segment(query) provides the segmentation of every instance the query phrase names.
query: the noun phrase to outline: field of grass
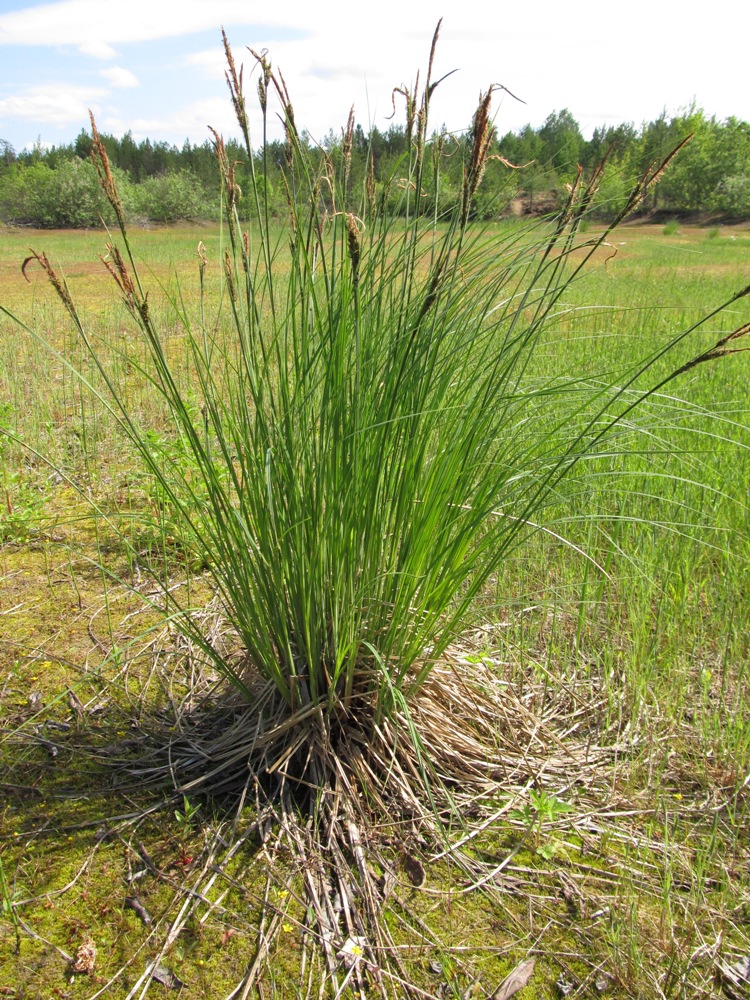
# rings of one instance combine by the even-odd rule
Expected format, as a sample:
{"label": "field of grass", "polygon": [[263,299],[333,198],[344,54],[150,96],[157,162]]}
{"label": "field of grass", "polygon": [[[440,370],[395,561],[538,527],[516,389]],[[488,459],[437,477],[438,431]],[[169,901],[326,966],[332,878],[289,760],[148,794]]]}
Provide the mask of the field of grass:
{"label": "field of grass", "polygon": [[[534,971],[519,996],[703,997],[748,995],[750,940],[750,551],[750,360],[742,353],[688,370],[624,419],[598,452],[580,463],[543,512],[542,528],[513,550],[474,603],[472,627],[449,648],[446,660],[458,672],[485,665],[508,694],[506,716],[496,722],[518,750],[497,759],[505,775],[494,816],[468,844],[468,855],[497,869],[491,882],[475,886],[438,856],[430,860],[422,886],[408,863],[422,851],[417,831],[404,830],[388,849],[396,879],[383,905],[407,996],[489,997],[520,962],[535,959]],[[98,256],[104,253],[104,234],[0,230],[0,301],[55,350],[0,316],[0,425],[0,487],[0,995],[15,997],[141,996],[150,962],[187,997],[230,997],[254,962],[263,963],[263,997],[315,996],[322,966],[309,945],[301,875],[286,861],[271,820],[258,824],[253,789],[227,813],[221,802],[197,795],[186,803],[148,776],[159,746],[169,742],[173,717],[190,714],[196,651],[160,618],[158,584],[181,589],[215,631],[222,627],[203,568],[185,549],[169,498],[129,452],[110,414],[61,362],[67,356],[97,385],[99,377],[58,298],[34,260],[20,271],[31,250],[44,250],[67,283],[130,408],[152,430],[155,449],[168,454],[175,430],[144,372],[144,347]],[[535,353],[532,380],[585,376],[623,382],[635,364],[749,283],[750,227],[701,228],[625,225],[559,302]],[[152,315],[177,372],[187,372],[186,318],[197,319],[198,242],[205,245],[207,301],[213,316],[223,293],[221,232],[209,228],[142,231],[132,238],[151,294]],[[666,374],[748,319],[740,301],[652,369]],[[73,971],[86,943],[97,949],[93,971]],[[498,224],[498,240],[525,223]]]}

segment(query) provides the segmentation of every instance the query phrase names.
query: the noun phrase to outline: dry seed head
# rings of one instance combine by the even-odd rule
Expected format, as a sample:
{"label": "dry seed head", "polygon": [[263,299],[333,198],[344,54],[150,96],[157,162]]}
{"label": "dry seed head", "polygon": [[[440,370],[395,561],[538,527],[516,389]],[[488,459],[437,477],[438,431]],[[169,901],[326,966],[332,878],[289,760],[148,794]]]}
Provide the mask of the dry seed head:
{"label": "dry seed head", "polygon": [[135,317],[139,317],[144,324],[148,324],[149,318],[148,292],[145,297],[139,294],[126,266],[118,247],[113,244],[106,244],[107,255],[100,258],[122,292],[125,303]]}
{"label": "dry seed head", "polygon": [[347,237],[347,241],[350,258],[352,264],[353,280],[355,287],[358,283],[359,277],[359,268],[361,253],[361,249],[359,227],[362,221],[351,213],[346,213]]}
{"label": "dry seed head", "polygon": [[[686,372],[700,364],[718,359],[729,355],[749,351],[749,347],[726,347],[730,342],[746,336],[750,333],[750,322],[741,326],[721,339],[711,348],[689,361],[675,372],[675,376]],[[750,292],[750,286],[741,293],[733,298],[737,299]]]}
{"label": "dry seed head", "polygon": [[92,129],[92,146],[90,152],[90,156],[95,167],[101,185],[107,199],[114,210],[121,229],[124,230],[125,226],[124,211],[111,170],[107,153],[97,129],[93,113],[89,111],[90,120]]}
{"label": "dry seed head", "polygon": [[227,175],[229,170],[228,160],[224,143],[223,138],[213,127],[209,126],[209,130],[213,135],[213,142],[220,168],[221,173],[224,178]]}
{"label": "dry seed head", "polygon": [[483,170],[491,142],[494,135],[494,127],[490,120],[490,112],[493,89],[491,86],[485,95],[480,95],[479,103],[475,112],[472,124],[472,137],[473,143],[470,170],[475,173]]}
{"label": "dry seed head", "polygon": [[286,174],[282,170],[281,177],[283,182],[285,198],[289,212],[291,228],[296,234],[297,228],[297,220],[295,207]]}
{"label": "dry seed head", "polygon": [[416,117],[417,103],[418,105],[419,83],[419,71],[417,71],[413,93],[411,96],[411,109],[412,123]]}
{"label": "dry seed head", "polygon": [[244,136],[248,137],[248,124],[243,91],[242,68],[238,74],[229,42],[225,32],[222,27],[222,36],[228,69],[224,72],[236,117]]}
{"label": "dry seed head", "polygon": [[426,86],[425,90],[426,100],[429,101],[433,88],[431,85],[431,80],[434,58],[440,30],[442,22],[442,17],[437,22],[431,45],[428,67]]}
{"label": "dry seed head", "polygon": [[438,23],[433,39],[428,70],[427,82],[425,87],[424,102],[427,107],[435,90],[447,77],[448,77],[459,71],[455,68],[446,73],[436,81],[432,82],[432,69],[436,45],[442,20],[442,18]]}
{"label": "dry seed head", "polygon": [[259,76],[257,86],[260,106],[263,114],[265,115],[267,110],[267,90],[263,78]]}
{"label": "dry seed head", "polygon": [[230,202],[230,207],[238,203],[242,197],[242,187],[236,182],[235,175],[236,167],[240,161],[234,161],[231,165],[229,176],[228,191]]}
{"label": "dry seed head", "polygon": [[396,112],[395,103],[395,95],[399,94],[403,96],[405,100],[406,110],[406,134],[407,146],[411,143],[416,112],[416,99],[405,85],[400,86],[392,89],[392,102],[393,114],[388,118],[393,118]]}
{"label": "dry seed head", "polygon": [[[746,336],[750,333],[750,323],[746,323],[727,335],[718,342],[717,347],[722,347],[731,341]],[[747,294],[750,289],[746,289],[744,294]]]}
{"label": "dry seed head", "polygon": [[293,108],[286,83],[280,69],[278,73],[278,80],[275,74],[271,72],[269,67],[269,75],[268,79],[272,82],[282,104],[283,116],[282,120],[285,134],[285,147],[287,166],[292,167],[294,150],[299,144],[299,136],[296,126]]}
{"label": "dry seed head", "polygon": [[267,111],[268,87],[272,75],[271,70],[271,65],[266,48],[259,53],[251,48],[248,49],[256,60],[261,70],[261,74],[258,80],[258,92],[260,104],[264,117]]}
{"label": "dry seed head", "polygon": [[480,184],[485,171],[490,149],[494,138],[495,130],[490,118],[491,99],[495,88],[493,84],[483,96],[480,92],[479,102],[473,118],[471,131],[472,147],[468,169],[465,176],[464,183],[462,215],[462,222],[466,223],[473,197]]}
{"label": "dry seed head", "polygon": [[246,274],[249,273],[250,263],[250,257],[249,234],[247,230],[242,232],[242,245],[243,251],[242,258],[243,268]]}
{"label": "dry seed head", "polygon": [[578,193],[583,173],[583,169],[579,163],[577,170],[576,180],[572,184],[566,183],[565,187],[568,192],[568,199],[560,217],[559,227],[564,226],[574,218],[578,219]]}
{"label": "dry seed head", "polygon": [[427,119],[427,110],[424,103],[416,114],[416,139],[419,157],[423,152],[426,137]]}
{"label": "dry seed head", "polygon": [[[745,323],[744,325],[737,328],[719,341],[719,346],[723,347],[725,343],[728,344],[730,340],[736,340],[742,337],[746,337],[750,332],[750,323]],[[750,291],[750,288],[746,288],[743,294],[747,295]]]}
{"label": "dry seed head", "polygon": [[294,118],[293,106],[290,103],[285,109],[284,125],[285,139],[285,151],[287,164],[290,168],[293,163],[293,158],[295,146],[298,139],[298,135]]}
{"label": "dry seed head", "polygon": [[222,26],[222,39],[228,66],[227,75],[231,76],[233,82],[239,83],[238,77],[232,51],[224,28]]}
{"label": "dry seed head", "polygon": [[106,244],[107,255],[100,258],[122,292],[125,301],[131,312],[141,312],[141,306],[146,303],[138,304],[135,286],[130,276],[119,249],[115,244]]}
{"label": "dry seed head", "polygon": [[344,174],[344,187],[346,187],[350,171],[355,123],[354,110],[353,104],[349,113],[346,129],[342,132],[342,158]]}
{"label": "dry seed head", "polygon": [[199,265],[199,274],[201,289],[203,291],[205,272],[208,264],[206,250],[205,246],[202,241],[198,241],[197,254]]}
{"label": "dry seed head", "polygon": [[106,244],[107,254],[111,258],[115,268],[107,258],[101,258],[109,270],[114,272],[117,280],[123,290],[129,295],[134,295],[135,291],[132,281],[130,277],[119,249],[115,244]]}
{"label": "dry seed head", "polygon": [[421,307],[413,329],[412,337],[416,335],[423,320],[437,300],[440,290],[444,272],[449,258],[448,254],[441,254],[434,268],[427,293]]}
{"label": "dry seed head", "polygon": [[234,275],[231,258],[228,251],[225,249],[224,260],[224,269],[227,287],[230,299],[233,304],[237,301],[236,291],[234,281]]}
{"label": "dry seed head", "polygon": [[[407,143],[411,143],[413,134],[414,124],[416,113],[416,86],[415,91],[412,95],[406,89],[406,121]],[[417,75],[417,88],[418,86],[418,73]]]}
{"label": "dry seed head", "polygon": [[213,142],[216,153],[221,175],[226,187],[228,204],[230,209],[240,201],[242,194],[241,188],[235,179],[236,162],[230,165],[229,163],[223,138],[216,130],[209,126],[209,130],[214,136]]}
{"label": "dry seed head", "polygon": [[56,292],[71,316],[75,318],[75,307],[66,284],[56,273],[52,267],[45,252],[40,253],[32,250],[31,255],[24,260],[21,267],[21,272],[26,281],[31,283],[26,273],[26,268],[31,261],[35,260],[39,263]]}

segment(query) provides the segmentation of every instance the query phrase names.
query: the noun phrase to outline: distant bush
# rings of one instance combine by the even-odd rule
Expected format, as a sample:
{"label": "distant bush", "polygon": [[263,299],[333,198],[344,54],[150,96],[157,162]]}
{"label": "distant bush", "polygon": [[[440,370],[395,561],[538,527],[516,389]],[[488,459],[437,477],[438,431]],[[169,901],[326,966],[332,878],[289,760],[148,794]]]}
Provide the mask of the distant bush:
{"label": "distant bush", "polygon": [[218,217],[219,206],[218,201],[212,206],[199,180],[185,169],[148,178],[140,184],[133,187],[132,209],[137,214],[155,222],[168,223],[210,217]]}
{"label": "distant bush", "polygon": [[[114,222],[114,214],[102,191],[93,164],[87,161],[74,159],[65,161],[54,169],[44,163],[37,163],[27,167],[14,167],[0,177],[0,217],[3,221],[42,228],[84,228],[101,226],[103,220],[107,223]],[[126,176],[118,171],[116,179],[124,201],[128,203],[131,187]]]}
{"label": "distant bush", "polygon": [[744,218],[750,216],[750,176],[729,176],[720,182],[716,191],[717,209],[731,215]]}
{"label": "distant bush", "polygon": [[[637,180],[658,167],[679,142],[692,137],[668,168],[660,186],[651,188],[638,210],[643,213],[725,213],[736,218],[750,218],[750,123],[731,117],[721,122],[693,105],[671,118],[665,113],[638,128],[632,123],[595,128],[591,139],[585,139],[569,109],[551,113],[539,129],[526,124],[519,132],[494,137],[481,187],[473,195],[469,216],[472,221],[492,220],[511,211],[539,215],[555,212],[564,204],[581,166],[583,183],[596,175],[601,183],[592,198],[592,216],[604,220],[624,209]],[[146,139],[137,142],[129,132],[121,137],[103,136],[105,145],[125,204],[126,218],[166,223],[198,219],[217,220],[220,177],[211,143],[175,145]],[[94,185],[89,160],[92,137],[83,129],[74,143],[46,149],[39,144],[18,154],[6,140],[0,139],[0,221],[43,226],[96,227],[101,213],[109,224],[113,220]],[[387,131],[357,126],[352,132],[352,148],[347,150],[347,185],[333,211],[362,212],[361,194],[368,175],[375,184],[369,188],[390,214],[411,215],[415,201],[414,180],[404,177],[410,140],[404,126],[392,124]],[[250,150],[234,139],[225,145],[239,197],[237,204],[240,222],[255,220],[259,212],[278,221],[289,220],[287,192],[292,177],[283,142],[274,140]],[[473,139],[472,129],[451,135],[442,129],[427,137],[417,202],[425,216],[453,210],[462,191],[464,170]],[[299,137],[317,170],[325,162],[332,169],[341,170],[344,162],[343,137],[332,129],[320,145],[304,133]],[[595,171],[604,156],[608,163],[603,178]]]}
{"label": "distant bush", "polygon": [[[0,220],[7,223],[45,228],[92,228],[115,223],[114,214],[102,191],[93,165],[90,161],[72,158],[53,167],[42,161],[29,165],[14,164],[0,175]],[[199,180],[188,171],[182,170],[148,178],[140,184],[133,184],[125,172],[112,167],[127,217],[140,217],[156,222],[171,223],[179,221],[213,217],[218,214],[218,201],[214,209]]]}

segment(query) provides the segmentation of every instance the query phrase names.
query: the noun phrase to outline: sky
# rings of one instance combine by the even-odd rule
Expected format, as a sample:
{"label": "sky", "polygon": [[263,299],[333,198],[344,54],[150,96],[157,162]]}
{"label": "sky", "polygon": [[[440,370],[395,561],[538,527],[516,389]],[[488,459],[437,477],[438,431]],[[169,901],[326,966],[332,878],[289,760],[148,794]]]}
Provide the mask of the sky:
{"label": "sky", "polygon": [[[387,129],[393,109],[393,87],[414,85],[418,68],[424,72],[437,19],[443,18],[432,79],[457,69],[434,91],[431,126],[459,132],[469,124],[481,90],[500,83],[520,99],[498,90],[493,106],[500,135],[529,123],[538,128],[551,112],[568,108],[588,136],[596,126],[654,120],[664,110],[673,115],[694,102],[711,116],[750,119],[750,88],[747,77],[750,4],[716,0],[707,8],[686,0],[659,0],[635,5],[598,0],[510,2],[506,0],[444,0],[440,6],[420,0],[375,0],[371,3],[299,0],[259,3],[255,0],[0,0],[0,137],[19,151],[39,142],[45,147],[74,141],[93,110],[100,132],[155,141],[204,143],[210,124],[226,137],[238,136],[225,83],[221,28],[225,27],[238,65],[242,62],[249,104],[255,108],[256,63],[248,49],[266,50],[288,85],[298,125],[320,141],[332,127],[339,134],[353,103],[359,124]],[[253,113],[250,123],[254,145],[260,142],[259,114]],[[396,95],[396,122],[403,122],[403,99]],[[274,116],[271,125],[272,137],[282,134]]]}

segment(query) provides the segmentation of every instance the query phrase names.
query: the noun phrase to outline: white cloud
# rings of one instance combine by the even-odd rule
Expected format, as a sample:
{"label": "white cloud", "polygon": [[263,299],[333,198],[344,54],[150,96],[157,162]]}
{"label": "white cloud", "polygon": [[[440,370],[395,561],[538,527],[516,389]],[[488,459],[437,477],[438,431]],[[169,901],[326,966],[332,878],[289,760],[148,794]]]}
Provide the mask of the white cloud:
{"label": "white cloud", "polygon": [[107,79],[112,86],[118,88],[130,88],[139,86],[139,79],[130,71],[121,67],[112,67],[100,70],[99,75]]}
{"label": "white cloud", "polygon": [[0,16],[0,44],[74,44],[82,47],[101,46],[111,43],[121,44],[176,36],[216,28],[221,24],[271,24],[294,28],[310,19],[310,9],[300,0],[289,0],[283,5],[278,5],[270,14],[243,0],[161,0],[129,0],[126,9],[120,4],[103,0],[59,0],[59,2],[23,8]]}
{"label": "white cloud", "polygon": [[[223,80],[226,68],[226,61],[223,50],[218,47],[193,53],[185,57],[185,65],[198,67],[208,79]],[[238,72],[243,63],[236,52],[236,64]]]}
{"label": "white cloud", "polygon": [[[319,138],[344,123],[353,102],[358,122],[388,128],[393,86],[414,84],[417,67],[425,68],[436,17],[426,0],[379,0],[374,8],[335,0],[312,6],[308,0],[285,0],[284,4],[262,5],[237,0],[129,0],[126,10],[114,0],[60,0],[31,7],[31,0],[13,0],[28,6],[0,15],[0,62],[13,47],[34,46],[39,52],[29,49],[29,70],[1,78],[6,110],[28,100],[28,92],[10,93],[26,79],[65,78],[52,61],[62,47],[111,61],[129,43],[128,61],[139,73],[142,89],[117,90],[118,106],[111,111],[129,128],[137,123],[153,139],[184,135],[201,142],[207,121],[236,136],[231,114],[219,110],[227,100],[219,27],[225,24],[237,62],[244,61],[248,105],[255,106],[255,62],[244,46],[269,50],[275,68],[280,67],[289,86],[298,125]],[[434,79],[455,68],[461,69],[436,90],[432,103],[432,125],[457,130],[469,125],[480,90],[497,81],[528,102],[521,105],[499,91],[494,98],[501,133],[529,122],[539,126],[553,109],[569,108],[585,130],[605,121],[643,120],[685,105],[694,93],[709,113],[749,117],[742,32],[716,40],[730,0],[715,0],[713,19],[698,36],[691,20],[674,16],[677,0],[667,0],[650,11],[652,32],[670,37],[670,50],[650,77],[633,73],[635,50],[621,31],[619,8],[602,6],[599,0],[580,0],[575,18],[559,19],[559,3],[539,0],[531,21],[525,8],[474,0],[445,0],[445,18],[435,60]],[[160,89],[152,84],[150,67],[139,59],[135,43],[161,39],[159,61],[171,84]],[[216,47],[180,59],[169,39],[210,30]],[[99,77],[99,68],[79,59],[75,77],[111,88],[126,83],[121,70]],[[395,122],[403,121],[403,98],[397,97]],[[189,103],[195,99],[214,99],[212,105]],[[79,113],[75,111],[58,122],[63,125]],[[274,113],[268,125],[278,132]],[[174,109],[175,99],[189,107]]]}
{"label": "white cloud", "polygon": [[111,46],[105,42],[94,40],[81,43],[78,47],[81,53],[103,61],[113,58],[117,55],[116,50]]}
{"label": "white cloud", "polygon": [[[417,68],[425,64],[436,18],[422,0],[407,5],[401,0],[378,0],[375,10],[333,0],[314,7],[305,0],[285,0],[284,4],[260,5],[234,0],[129,0],[127,12],[113,0],[61,0],[0,15],[0,44],[75,45],[93,52],[138,41],[164,39],[165,58],[169,58],[168,38],[206,30],[216,31],[217,45],[213,52],[195,52],[187,61],[204,78],[206,95],[220,92],[211,81],[221,82],[225,68],[217,30],[224,23],[238,61],[244,60],[247,95],[252,103],[254,62],[244,44],[259,50],[266,47],[288,82],[299,125],[319,136],[343,123],[353,102],[358,121],[387,127],[393,86],[414,83]],[[437,128],[443,121],[451,130],[468,127],[480,89],[499,81],[530,102],[527,109],[506,99],[499,126],[503,130],[530,120],[538,122],[554,107],[576,109],[579,91],[572,91],[573,73],[560,70],[560,60],[536,51],[538,36],[554,10],[550,0],[541,0],[531,51],[527,16],[497,4],[489,8],[475,0],[449,0],[435,64],[435,77],[459,66],[461,70],[435,92],[432,121]],[[612,92],[630,87],[633,80],[599,76],[594,84],[589,76],[586,93],[595,85],[601,103],[610,105]],[[566,45],[550,26],[553,47]],[[582,54],[577,44],[567,50],[571,59]],[[601,33],[608,28],[598,17],[593,19]],[[594,0],[582,0],[583,8],[595,7]],[[591,52],[601,48],[588,39]]]}
{"label": "white cloud", "polygon": [[88,120],[88,109],[96,110],[100,99],[107,95],[105,90],[94,88],[74,87],[64,84],[58,84],[31,88],[10,97],[0,100],[0,117],[24,119],[47,124],[62,125],[77,124]]}
{"label": "white cloud", "polygon": [[[256,52],[267,48],[274,70],[280,69],[288,85],[298,126],[307,129],[315,138],[321,138],[332,128],[343,126],[353,103],[358,121],[366,124],[372,119],[381,127],[388,124],[383,119],[392,112],[391,95],[394,86],[413,83],[419,65],[426,60],[433,29],[391,32],[392,22],[386,17],[369,27],[367,46],[360,50],[351,43],[351,23],[332,24],[327,11],[325,23],[318,23],[308,14],[300,23],[313,25],[314,37],[275,40],[258,30],[247,41]],[[218,45],[212,49],[193,52],[184,61],[203,75],[207,81],[223,81],[226,65],[222,48]],[[238,67],[243,61],[245,88],[249,106],[255,108],[256,61],[241,42],[241,32],[236,29],[228,32]],[[458,104],[462,111],[451,126],[464,128],[471,119],[479,87],[478,76],[464,81],[469,90],[465,108],[459,98]],[[441,50],[435,65],[441,73],[453,68]],[[269,121],[272,132],[279,132],[273,112]]]}
{"label": "white cloud", "polygon": [[179,143],[185,138],[190,138],[191,142],[201,142],[210,138],[209,125],[221,133],[234,135],[238,130],[230,103],[222,96],[194,102],[166,116],[135,117],[123,118],[114,113],[102,117],[96,121],[101,131],[121,135],[130,130],[136,140],[147,138]]}

